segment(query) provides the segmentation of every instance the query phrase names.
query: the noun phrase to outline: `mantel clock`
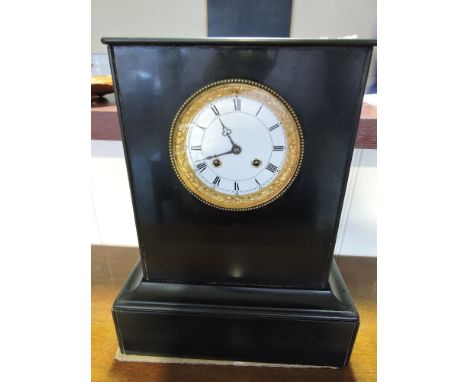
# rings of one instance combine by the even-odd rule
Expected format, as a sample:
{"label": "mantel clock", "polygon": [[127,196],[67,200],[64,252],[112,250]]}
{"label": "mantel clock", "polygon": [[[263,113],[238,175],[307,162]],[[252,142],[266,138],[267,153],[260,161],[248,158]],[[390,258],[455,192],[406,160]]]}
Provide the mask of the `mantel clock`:
{"label": "mantel clock", "polygon": [[121,353],[276,364],[293,364],[342,367],[348,364],[360,319],[333,258],[333,252],[374,41],[360,40],[230,39],[202,39],[194,40],[105,38],[110,58],[141,257],[113,305],[113,315]]}

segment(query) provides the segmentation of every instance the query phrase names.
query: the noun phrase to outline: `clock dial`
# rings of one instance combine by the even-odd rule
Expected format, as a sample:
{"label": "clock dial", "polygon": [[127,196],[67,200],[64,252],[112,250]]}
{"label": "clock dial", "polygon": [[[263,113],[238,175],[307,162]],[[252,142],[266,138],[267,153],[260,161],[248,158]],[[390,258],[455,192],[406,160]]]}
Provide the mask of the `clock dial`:
{"label": "clock dial", "polygon": [[172,162],[179,178],[187,189],[201,200],[215,207],[233,210],[245,210],[259,207],[269,203],[281,195],[294,179],[299,169],[303,151],[302,136],[299,124],[291,108],[279,95],[262,85],[244,80],[226,80],[207,86],[195,94],[182,106],[173,123],[170,146]]}
{"label": "clock dial", "polygon": [[[285,133],[277,116],[267,107],[257,100],[240,95],[235,95],[218,99],[207,105],[197,114],[189,128],[186,146],[188,159],[197,176],[205,185],[215,187],[217,191],[229,195],[247,195],[255,192],[271,183],[279,174],[284,164],[287,148]],[[204,130],[198,127],[205,126]]]}

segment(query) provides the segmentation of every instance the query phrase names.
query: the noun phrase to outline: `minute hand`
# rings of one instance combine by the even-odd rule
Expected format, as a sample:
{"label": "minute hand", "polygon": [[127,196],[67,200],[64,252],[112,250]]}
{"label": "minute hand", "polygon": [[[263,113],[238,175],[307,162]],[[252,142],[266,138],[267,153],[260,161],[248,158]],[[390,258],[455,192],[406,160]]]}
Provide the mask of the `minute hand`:
{"label": "minute hand", "polygon": [[212,159],[217,157],[233,153],[233,149],[230,150],[220,154],[217,154],[209,156],[197,161],[197,162],[200,161]]}

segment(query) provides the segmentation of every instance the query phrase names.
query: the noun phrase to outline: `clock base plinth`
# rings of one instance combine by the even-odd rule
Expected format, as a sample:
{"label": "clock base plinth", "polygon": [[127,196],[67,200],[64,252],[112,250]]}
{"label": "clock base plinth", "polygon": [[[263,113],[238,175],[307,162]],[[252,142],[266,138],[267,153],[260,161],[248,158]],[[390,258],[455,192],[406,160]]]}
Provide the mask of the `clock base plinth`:
{"label": "clock base plinth", "polygon": [[200,285],[144,282],[140,263],[135,267],[113,306],[113,315],[121,353],[128,354],[266,363],[342,367],[347,366],[359,324],[359,318],[337,266],[333,261],[329,279],[329,288],[322,290],[242,287],[238,286]]}

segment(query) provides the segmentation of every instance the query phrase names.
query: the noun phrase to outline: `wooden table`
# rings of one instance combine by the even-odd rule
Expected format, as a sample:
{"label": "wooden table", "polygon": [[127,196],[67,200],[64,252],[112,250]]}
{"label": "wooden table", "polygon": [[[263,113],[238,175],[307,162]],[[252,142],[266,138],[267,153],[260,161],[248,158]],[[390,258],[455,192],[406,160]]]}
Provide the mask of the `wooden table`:
{"label": "wooden table", "polygon": [[271,367],[219,366],[117,362],[114,358],[118,345],[111,314],[111,305],[139,256],[138,248],[131,248],[100,246],[92,246],[92,381],[129,381],[133,382],[144,381],[184,382],[201,381],[205,382],[216,381],[272,381],[276,382],[291,381],[312,381],[316,382],[327,381],[376,381],[376,258],[337,256],[337,262],[350,291],[361,318],[361,324],[354,348],[349,367],[345,369],[334,370],[330,369],[306,369]]}

